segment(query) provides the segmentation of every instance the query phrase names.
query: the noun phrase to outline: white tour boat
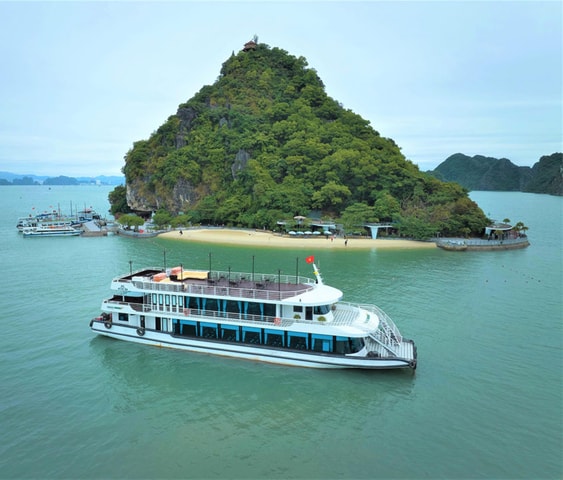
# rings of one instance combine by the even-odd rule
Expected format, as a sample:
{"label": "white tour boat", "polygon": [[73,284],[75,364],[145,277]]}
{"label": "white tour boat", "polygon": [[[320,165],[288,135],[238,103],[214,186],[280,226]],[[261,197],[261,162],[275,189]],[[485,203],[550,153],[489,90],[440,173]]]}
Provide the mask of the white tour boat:
{"label": "white tour boat", "polygon": [[48,225],[44,226],[27,228],[23,229],[22,233],[24,237],[56,237],[77,236],[81,235],[82,231],[74,228],[68,225]]}
{"label": "white tour boat", "polygon": [[70,227],[74,221],[72,219],[63,217],[51,217],[39,215],[35,217],[19,217],[16,227],[19,231],[21,233],[39,228],[64,227]]}
{"label": "white tour boat", "polygon": [[92,221],[103,222],[101,215],[91,208],[86,208],[79,211],[74,215],[69,216],[61,214],[59,210],[37,214],[31,214],[26,217],[20,217],[17,221],[16,228],[22,233],[31,229],[57,227],[66,227],[70,226],[78,228],[85,223]]}
{"label": "white tour boat", "polygon": [[169,269],[148,268],[114,278],[111,283],[112,297],[102,301],[101,315],[91,320],[90,327],[96,333],[114,338],[145,344],[288,365],[322,368],[351,368],[372,369],[417,368],[417,351],[414,342],[403,337],[391,319],[375,305],[356,305],[340,301],[343,295],[340,290],[324,284],[311,256],[306,261],[312,264],[315,279],[294,275],[242,273],[201,270],[186,270],[181,266]]}

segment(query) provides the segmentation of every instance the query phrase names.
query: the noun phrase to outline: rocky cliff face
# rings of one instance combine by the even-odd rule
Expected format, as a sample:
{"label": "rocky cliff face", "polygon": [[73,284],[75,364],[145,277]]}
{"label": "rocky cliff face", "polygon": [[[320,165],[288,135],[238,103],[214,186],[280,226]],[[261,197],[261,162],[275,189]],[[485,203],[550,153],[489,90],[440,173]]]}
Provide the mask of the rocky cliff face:
{"label": "rocky cliff face", "polygon": [[181,106],[177,111],[177,115],[180,121],[178,132],[176,135],[176,143],[175,145],[176,149],[180,149],[186,145],[186,135],[190,130],[194,121],[197,117],[197,112],[193,108]]}
{"label": "rocky cliff face", "polygon": [[[172,196],[165,197],[161,197],[151,192],[147,192],[147,183],[140,179],[127,183],[127,190],[126,197],[128,206],[134,211],[149,214],[162,208],[171,211],[182,211],[185,207],[196,203],[200,197],[197,189],[189,182],[183,179],[178,179],[172,190]],[[161,201],[164,198],[166,202]]]}
{"label": "rocky cliff face", "polygon": [[142,193],[145,189],[145,184],[142,179],[136,179],[126,183],[126,196],[127,204],[133,211],[145,213],[150,213],[153,211],[158,209],[154,203],[154,195],[145,195]]}

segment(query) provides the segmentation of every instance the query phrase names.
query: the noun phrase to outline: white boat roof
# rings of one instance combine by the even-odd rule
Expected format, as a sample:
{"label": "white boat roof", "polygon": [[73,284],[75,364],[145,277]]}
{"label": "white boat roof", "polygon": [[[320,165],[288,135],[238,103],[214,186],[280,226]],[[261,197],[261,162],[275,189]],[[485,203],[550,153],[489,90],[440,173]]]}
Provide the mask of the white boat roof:
{"label": "white boat roof", "polygon": [[304,305],[309,305],[330,304],[338,302],[343,296],[343,292],[336,288],[324,284],[317,285],[312,289],[295,296],[284,300],[282,303],[286,303],[290,304],[301,303]]}

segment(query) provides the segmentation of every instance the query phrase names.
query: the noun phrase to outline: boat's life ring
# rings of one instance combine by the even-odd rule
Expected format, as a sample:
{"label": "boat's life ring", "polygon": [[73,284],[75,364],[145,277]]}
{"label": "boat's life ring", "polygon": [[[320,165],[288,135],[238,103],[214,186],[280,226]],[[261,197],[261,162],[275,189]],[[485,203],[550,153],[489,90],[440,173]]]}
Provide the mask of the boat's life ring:
{"label": "boat's life ring", "polygon": [[145,333],[145,329],[143,328],[139,328],[137,329],[137,333],[139,336],[143,336]]}
{"label": "boat's life ring", "polygon": [[187,308],[186,307],[183,311],[184,315],[187,316],[190,314],[190,310]]}
{"label": "boat's life ring", "polygon": [[274,320],[274,325],[278,325],[277,326],[281,325],[281,319],[278,317],[277,316]]}
{"label": "boat's life ring", "polygon": [[110,323],[112,322],[105,322],[104,324],[107,329],[111,329],[112,324]]}

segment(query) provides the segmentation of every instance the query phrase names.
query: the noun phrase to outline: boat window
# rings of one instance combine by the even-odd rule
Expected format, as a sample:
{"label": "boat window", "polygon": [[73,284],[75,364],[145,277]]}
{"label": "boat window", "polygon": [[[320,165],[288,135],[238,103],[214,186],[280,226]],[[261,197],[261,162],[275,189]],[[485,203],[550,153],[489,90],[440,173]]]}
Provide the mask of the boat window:
{"label": "boat window", "polygon": [[364,348],[364,342],[363,338],[359,338],[355,337],[350,339],[350,345],[351,353],[355,353],[358,352]]}
{"label": "boat window", "polygon": [[176,306],[177,298],[176,296],[172,296],[172,305],[175,306]]}
{"label": "boat window", "polygon": [[193,321],[185,320],[181,320],[180,323],[180,335],[184,336],[195,337],[197,336],[197,322]]}
{"label": "boat window", "polygon": [[217,324],[207,323],[201,322],[200,327],[200,336],[206,338],[217,338],[217,334],[218,326]]}
{"label": "boat window", "polygon": [[170,305],[170,295],[166,294],[165,297],[165,305]]}
{"label": "boat window", "polygon": [[313,308],[308,306],[305,310],[305,319],[308,320],[312,320],[313,318],[312,314],[313,312]]}
{"label": "boat window", "polygon": [[237,314],[241,313],[241,309],[242,307],[241,302],[237,301],[229,300],[226,303],[226,312],[233,313],[237,313]]}
{"label": "boat window", "polygon": [[259,316],[263,315],[263,305],[265,304],[253,302],[248,302],[248,307],[246,313],[253,315]]}
{"label": "boat window", "polygon": [[243,337],[242,340],[244,343],[261,344],[261,329],[249,327],[242,327],[242,333]]}
{"label": "boat window", "polygon": [[276,315],[276,306],[273,304],[264,304],[264,315],[266,316],[275,317]]}
{"label": "boat window", "polygon": [[312,334],[312,350],[316,351],[325,352],[333,352],[333,337],[325,335],[318,335]]}
{"label": "boat window", "polygon": [[215,299],[210,299],[202,298],[202,309],[205,310],[212,311],[216,311],[218,310],[217,305],[217,300]]}
{"label": "boat window", "polygon": [[129,315],[126,313],[119,313],[118,318],[119,321],[122,322],[128,322],[129,318],[128,319]]}
{"label": "boat window", "polygon": [[221,338],[226,341],[230,341],[234,342],[236,341],[240,341],[239,328],[235,326],[227,325],[229,326],[225,325],[221,327]]}
{"label": "boat window", "polygon": [[185,307],[190,309],[199,310],[200,308],[200,299],[196,297],[186,297],[186,300]]}
{"label": "boat window", "polygon": [[222,299],[218,299],[218,310],[223,316],[226,312],[227,302],[227,300]]}
{"label": "boat window", "polygon": [[282,347],[284,346],[283,339],[283,332],[282,332],[275,330],[270,330],[266,329],[264,330],[265,338],[265,344],[268,345],[276,347]]}
{"label": "boat window", "polygon": [[300,349],[308,349],[308,334],[304,333],[288,332],[288,338],[289,348]]}
{"label": "boat window", "polygon": [[318,305],[314,307],[314,314],[317,315],[323,315],[327,314],[330,310],[330,306],[328,305]]}
{"label": "boat window", "polygon": [[163,303],[163,294],[159,294],[159,304],[162,305]]}
{"label": "boat window", "polygon": [[336,337],[335,348],[335,352],[343,354],[356,353],[360,351],[364,346],[364,342],[363,338],[359,338],[355,337],[354,338],[344,337]]}
{"label": "boat window", "polygon": [[335,338],[335,342],[334,349],[335,353],[344,354],[346,354],[351,353],[350,348],[350,339],[347,337],[337,337]]}
{"label": "boat window", "polygon": [[303,307],[299,305],[294,305],[293,307],[293,311],[296,312],[301,312],[303,311]]}
{"label": "boat window", "polygon": [[156,305],[157,303],[157,295],[158,294],[154,293],[152,295],[152,303]]}

